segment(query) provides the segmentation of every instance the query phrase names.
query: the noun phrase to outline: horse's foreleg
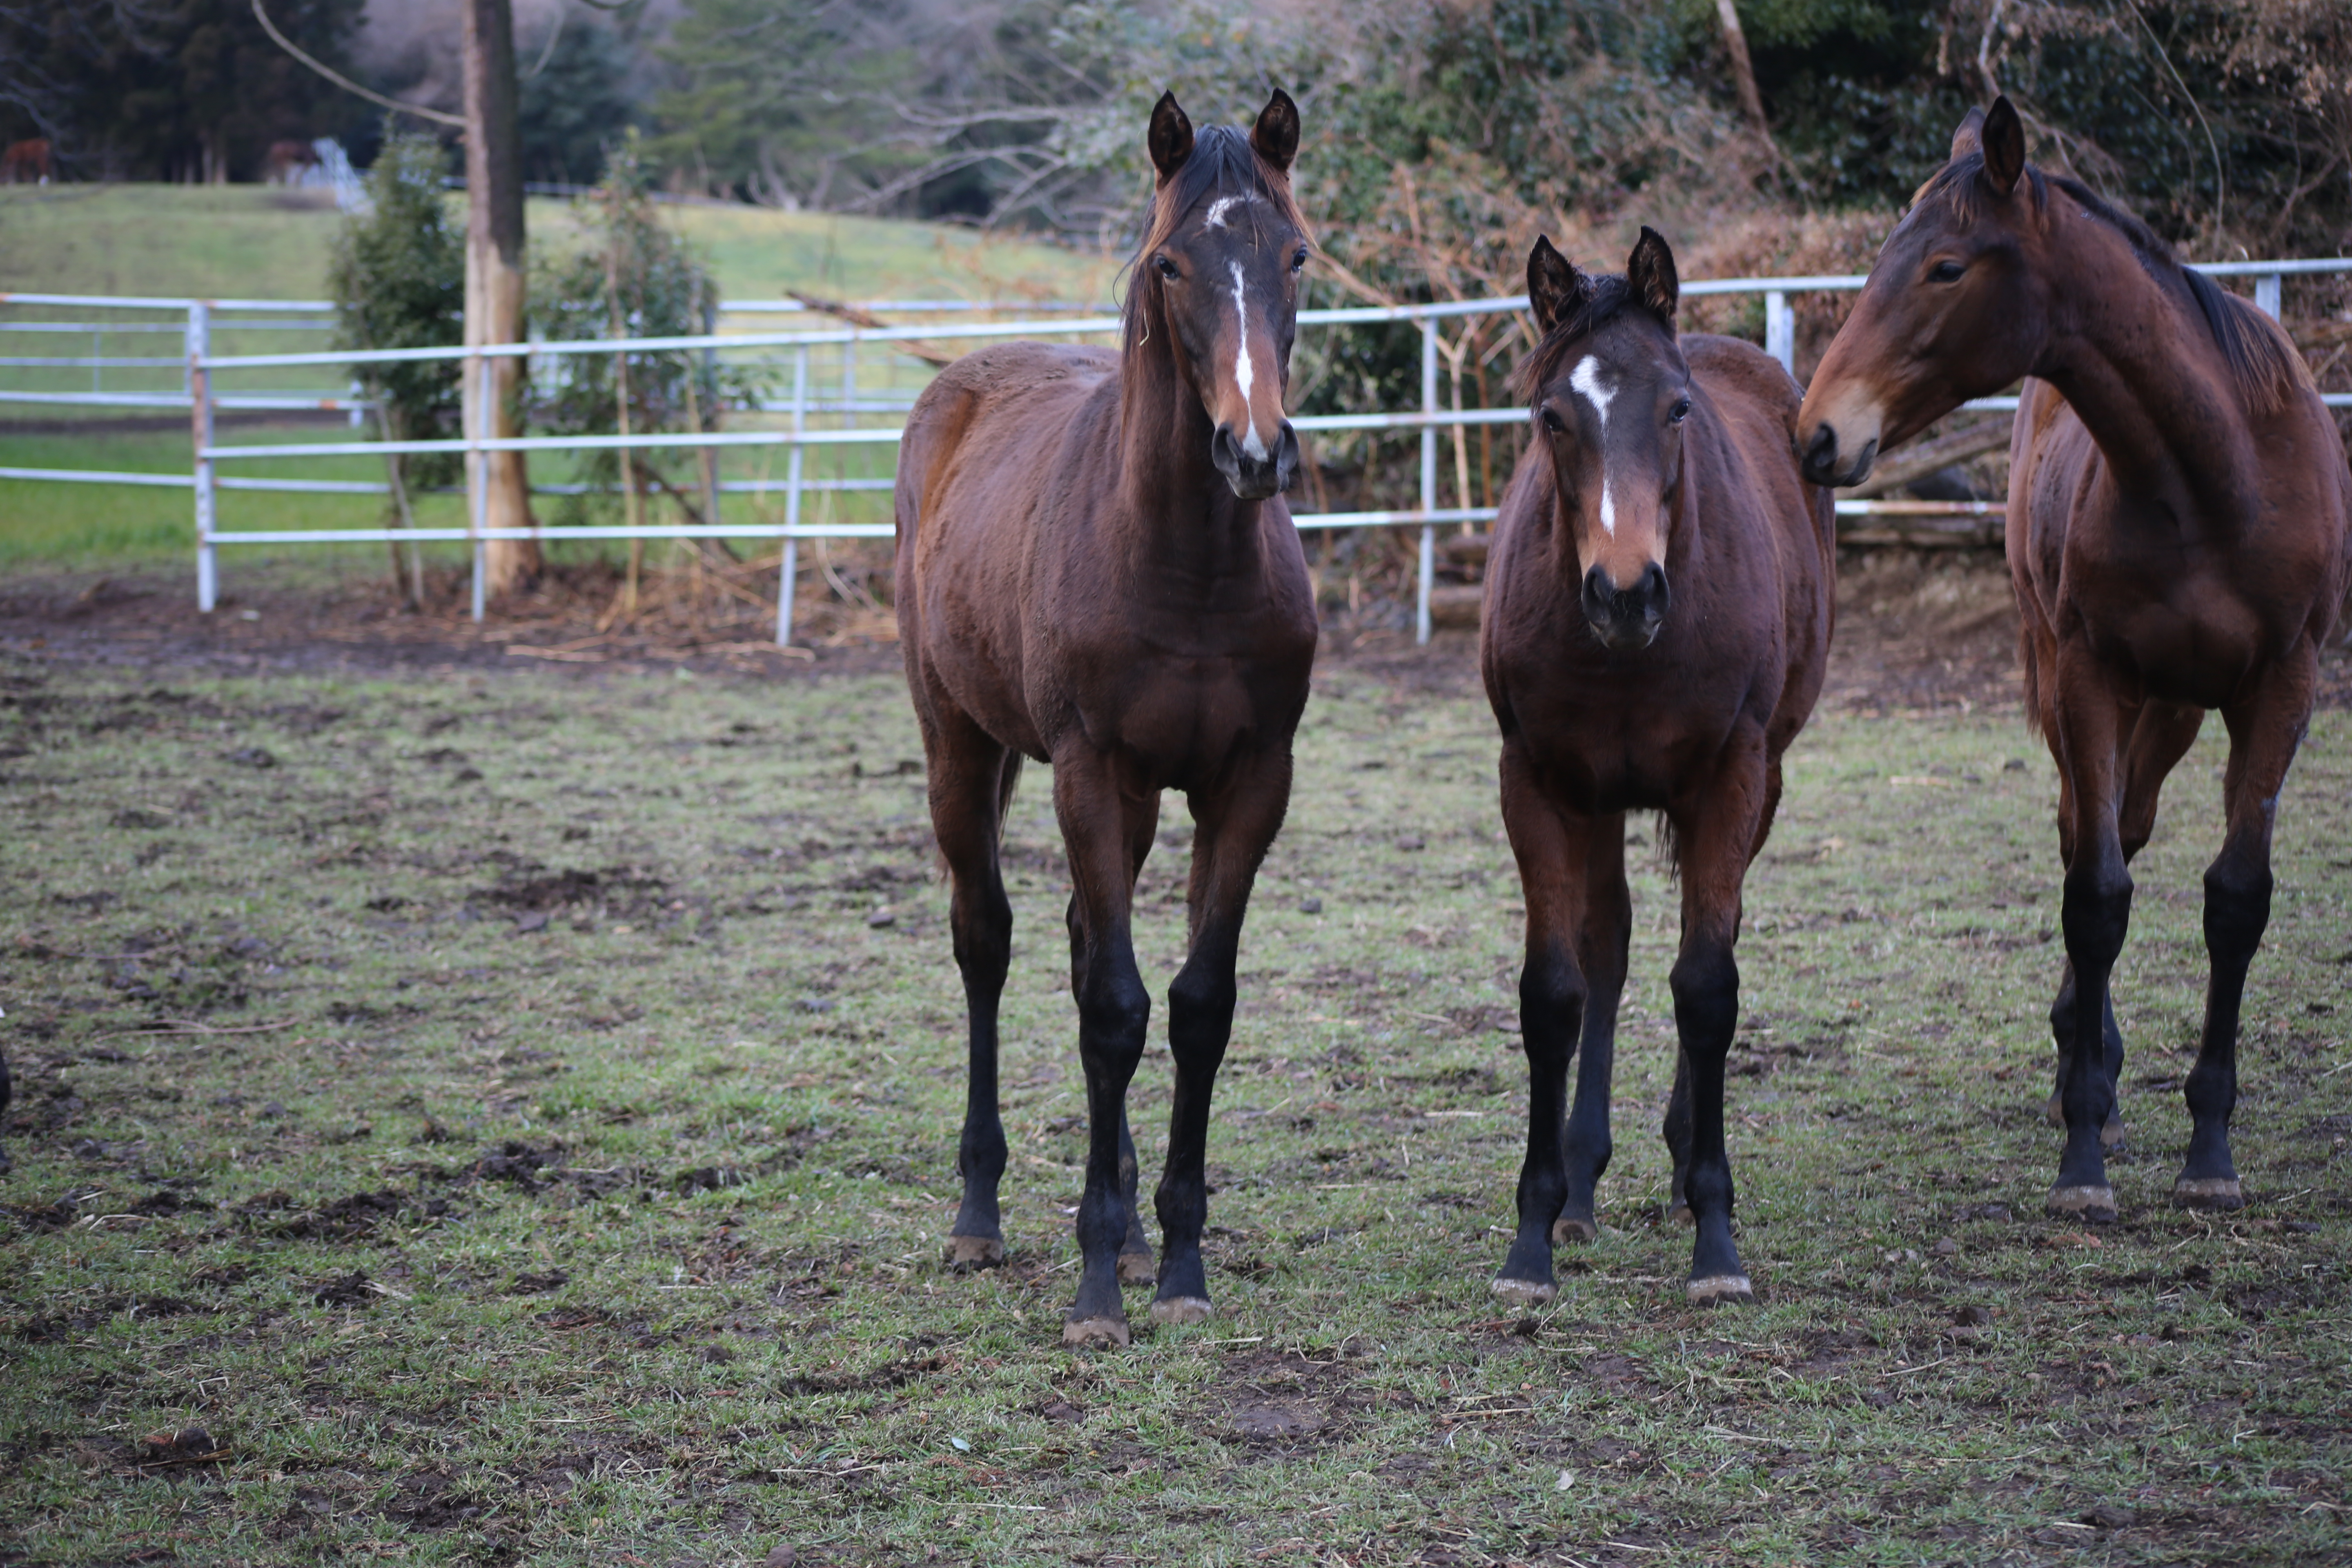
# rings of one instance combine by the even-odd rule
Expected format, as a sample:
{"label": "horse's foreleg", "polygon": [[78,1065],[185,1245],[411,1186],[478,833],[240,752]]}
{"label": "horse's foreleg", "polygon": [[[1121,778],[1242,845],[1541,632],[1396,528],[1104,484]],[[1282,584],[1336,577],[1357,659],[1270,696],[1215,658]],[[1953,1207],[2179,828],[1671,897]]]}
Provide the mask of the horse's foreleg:
{"label": "horse's foreleg", "polygon": [[1206,1213],[1205,1142],[1217,1072],[1229,1042],[1236,998],[1235,967],[1240,936],[1255,875],[1286,811],[1292,765],[1286,749],[1239,768],[1218,789],[1192,798],[1196,829],[1188,900],[1190,942],[1186,962],[1170,987],[1170,1038],[1174,1071],[1167,1160],[1154,1202],[1162,1230],[1162,1255],[1151,1314],[1156,1322],[1188,1323],[1204,1321],[1213,1311],[1199,1244]]}
{"label": "horse's foreleg", "polygon": [[1580,1035],[1575,1045],[1577,1073],[1574,1099],[1568,1116],[1562,1155],[1565,1194],[1550,1235],[1554,1246],[1599,1238],[1596,1188],[1614,1152],[1610,1130],[1614,1029],[1627,969],[1632,911],[1624,868],[1624,819],[1621,813],[1595,820],[1590,827],[1585,887],[1588,904],[1579,952],[1587,988]]}
{"label": "horse's foreleg", "polygon": [[[1685,1142],[1676,1152],[1695,1232],[1693,1263],[1685,1291],[1695,1305],[1746,1301],[1753,1297],[1733,1238],[1734,1189],[1724,1131],[1724,1066],[1737,1025],[1739,976],[1735,954],[1745,870],[1762,824],[1769,793],[1769,767],[1761,729],[1745,728],[1734,734],[1707,784],[1671,813],[1679,843],[1679,868],[1684,890],[1681,947],[1670,976],[1680,1050],[1677,1095]],[[1676,1119],[1670,1106],[1669,1146],[1675,1142]]]}
{"label": "horse's foreleg", "polygon": [[2067,860],[2063,887],[2062,926],[2073,990],[2071,1016],[2056,1017],[2061,1050],[2061,1101],[2067,1139],[2047,1206],[2053,1215],[2105,1223],[2116,1218],[2115,1197],[2105,1171],[2104,1127],[2115,1110],[2115,1082],[2106,1068],[2111,974],[2126,936],[2132,886],[2122,847],[2117,786],[2119,714],[2095,665],[2078,654],[2057,661],[2053,752],[2063,776],[2062,838]]}
{"label": "horse's foreleg", "polygon": [[[2196,739],[2203,719],[2202,710],[2150,702],[2138,708],[2124,747],[2122,790],[2117,816],[2118,842],[2126,867],[2152,835],[2163,783]],[[2063,1103],[2074,1002],[2072,965],[2063,974],[2061,989],[2052,1011],[2052,1024],[2058,1052],[2056,1080],[2044,1113],[2052,1126],[2064,1128]],[[2121,1144],[2126,1133],[2120,1112],[2120,1088],[2124,1047],[2110,995],[2105,1000],[2102,1021],[2104,1061],[2107,1077],[2116,1088],[2116,1102],[2101,1130],[2102,1143],[2111,1149]]]}
{"label": "horse's foreleg", "polygon": [[2204,931],[2211,969],[2198,1059],[2184,1087],[2193,1123],[2187,1160],[2174,1188],[2174,1202],[2190,1208],[2236,1209],[2244,1202],[2229,1144],[2228,1130],[2237,1094],[2236,1049],[2241,1004],[2247,973],[2267,925],[2273,881],[2270,862],[2277,797],[2309,720],[2315,662],[2306,645],[2295,658],[2271,668],[2244,702],[2223,710],[2231,744],[2224,787],[2227,825],[2222,850],[2205,873]]}
{"label": "horse's foreleg", "polygon": [[1129,827],[1135,803],[1123,797],[1115,770],[1104,757],[1077,746],[1055,758],[1055,800],[1071,870],[1074,994],[1079,1016],[1079,1051],[1087,1090],[1088,1151],[1076,1231],[1084,1260],[1076,1298],[1066,1315],[1066,1344],[1127,1344],[1130,1336],[1120,1291],[1118,1258],[1133,1220],[1119,1178],[1125,1095],[1144,1047],[1150,1003],[1138,973],[1131,946]]}
{"label": "horse's foreleg", "polygon": [[1550,1300],[1558,1289],[1552,1263],[1553,1228],[1571,1189],[1564,1149],[1567,1068],[1584,1023],[1590,993],[1580,961],[1589,918],[1588,876],[1595,823],[1562,810],[1546,795],[1519,748],[1507,740],[1500,767],[1502,812],[1522,881],[1527,909],[1526,953],[1520,984],[1520,1023],[1530,1086],[1526,1152],[1516,1192],[1517,1225],[1504,1264],[1490,1286],[1496,1296],[1531,1305]]}
{"label": "horse's foreleg", "polygon": [[961,727],[953,738],[929,735],[930,803],[936,836],[951,878],[950,924],[953,950],[967,995],[969,1046],[967,1107],[957,1155],[962,1198],[949,1238],[948,1262],[959,1269],[1001,1263],[1004,1255],[997,1193],[1007,1155],[999,1110],[998,1014],[1009,962],[1012,917],[999,868],[998,841],[1003,805],[1017,776],[1020,756],[996,745],[974,729]]}

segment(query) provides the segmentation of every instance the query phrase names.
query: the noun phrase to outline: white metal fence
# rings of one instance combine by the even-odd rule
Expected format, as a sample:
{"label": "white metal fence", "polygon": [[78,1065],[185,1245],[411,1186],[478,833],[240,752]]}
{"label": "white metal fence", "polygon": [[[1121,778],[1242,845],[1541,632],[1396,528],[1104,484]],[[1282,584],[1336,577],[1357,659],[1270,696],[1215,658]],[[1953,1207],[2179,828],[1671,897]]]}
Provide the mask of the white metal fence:
{"label": "white metal fence", "polygon": [[[194,491],[199,607],[215,607],[222,546],[462,542],[473,551],[472,615],[484,616],[486,544],[494,538],[663,540],[701,537],[776,541],[782,546],[776,640],[790,642],[800,540],[890,536],[891,523],[804,520],[807,495],[890,489],[887,477],[811,477],[806,467],[811,448],[896,446],[899,426],[855,423],[861,416],[902,416],[912,404],[908,360],[890,345],[1115,333],[1118,319],[1098,306],[995,306],[964,301],[865,301],[861,311],[938,317],[1020,310],[1024,320],[730,332],[671,338],[542,342],[485,348],[215,353],[213,332],[317,331],[330,326],[331,307],[319,302],[0,294],[0,305],[177,315],[179,321],[0,321],[0,332],[92,338],[90,354],[0,356],[0,369],[91,372],[91,388],[0,388],[0,403],[188,410],[194,434],[192,471],[168,474],[0,467],[0,479],[180,487]],[[333,384],[358,364],[461,360],[486,388],[496,358],[679,352],[759,353],[791,374],[792,396],[761,398],[759,411],[784,417],[783,428],[433,440],[236,444],[215,439],[215,411],[346,411],[356,427],[370,405]],[[483,456],[491,451],[717,450],[750,447],[782,449],[785,476],[714,483],[715,493],[782,494],[782,521],[576,526],[505,530],[488,527]],[[1300,327],[1412,322],[1421,331],[1421,408],[1412,411],[1297,416],[1300,432],[1411,431],[1419,434],[1419,503],[1412,508],[1294,514],[1301,530],[1419,527],[1416,637],[1427,641],[1438,525],[1491,521],[1494,507],[1439,507],[1438,430],[1524,421],[1526,408],[1444,408],[1440,400],[1440,324],[1449,319],[1526,310],[1525,296],[1431,304],[1302,310]],[[240,490],[388,495],[387,483],[226,476],[217,466],[257,459],[461,453],[467,462],[467,526],[244,531],[220,527],[220,498]],[[1762,295],[1765,348],[1794,373],[1796,292],[1860,289],[1859,275],[1688,280],[1684,295]],[[2276,318],[2285,276],[2352,272],[2352,258],[2223,263],[2201,268],[2212,276],[2252,278],[2255,304]],[[1940,516],[2000,513],[2001,503],[1840,500],[1841,516],[1928,511]],[[181,334],[181,355],[106,355],[108,335]],[[177,390],[105,388],[107,370],[179,374]],[[808,313],[800,301],[756,301],[726,308],[734,318]],[[837,357],[840,382],[830,395],[814,386],[813,355]],[[222,381],[263,371],[311,386],[225,386]],[[2014,396],[1970,403],[1987,411],[2015,409]],[[817,428],[814,418],[851,420],[840,428]],[[2330,395],[2331,406],[2352,406],[2352,395]],[[881,364],[859,353],[866,347],[884,351]]]}

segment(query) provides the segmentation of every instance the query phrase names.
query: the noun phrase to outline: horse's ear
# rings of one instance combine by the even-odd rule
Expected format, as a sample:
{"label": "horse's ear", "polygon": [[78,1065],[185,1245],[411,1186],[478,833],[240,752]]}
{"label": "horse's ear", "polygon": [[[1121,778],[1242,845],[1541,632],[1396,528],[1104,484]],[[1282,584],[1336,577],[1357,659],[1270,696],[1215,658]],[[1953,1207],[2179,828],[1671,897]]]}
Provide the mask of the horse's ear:
{"label": "horse's ear", "polygon": [[1276,171],[1286,174],[1300,140],[1300,121],[1296,104],[1287,94],[1276,87],[1251,132],[1251,144],[1260,157]]}
{"label": "horse's ear", "polygon": [[1539,328],[1548,333],[1583,308],[1593,296],[1593,281],[1574,267],[1552,246],[1548,237],[1539,236],[1528,261],[1528,283],[1531,304]]}
{"label": "horse's ear", "polygon": [[1985,117],[1981,135],[1984,153],[1984,175],[1996,193],[2005,196],[2014,190],[2023,172],[2027,156],[2021,118],[2004,94],[1998,98]]}
{"label": "horse's ear", "polygon": [[1671,248],[1664,237],[1644,225],[1628,262],[1626,279],[1636,299],[1672,332],[1678,301],[1678,276]]}
{"label": "horse's ear", "polygon": [[1953,133],[1948,161],[1957,162],[1964,157],[1982,151],[1981,132],[1987,117],[1981,106],[1972,106]]}
{"label": "horse's ear", "polygon": [[1161,184],[1172,177],[1191,155],[1194,145],[1194,132],[1191,122],[1171,91],[1165,92],[1153,109],[1148,133],[1148,147]]}

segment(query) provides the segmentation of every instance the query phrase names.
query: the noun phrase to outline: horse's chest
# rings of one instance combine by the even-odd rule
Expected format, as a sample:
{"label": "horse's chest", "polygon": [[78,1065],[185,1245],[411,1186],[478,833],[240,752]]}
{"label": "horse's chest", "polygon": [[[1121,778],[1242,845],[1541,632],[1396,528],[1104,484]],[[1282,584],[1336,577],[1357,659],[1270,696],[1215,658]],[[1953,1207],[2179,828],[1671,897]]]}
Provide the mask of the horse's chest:
{"label": "horse's chest", "polygon": [[1225,759],[1270,728],[1277,706],[1264,672],[1222,658],[1146,660],[1125,670],[1115,697],[1090,714],[1087,727],[1099,744],[1137,760],[1156,784],[1173,788],[1219,770]]}
{"label": "horse's chest", "polygon": [[1616,681],[1606,677],[1565,682],[1554,677],[1525,683],[1511,695],[1517,741],[1550,789],[1579,812],[1595,815],[1665,807],[1706,773],[1745,716],[1754,717],[1758,707],[1748,681],[1722,679]]}

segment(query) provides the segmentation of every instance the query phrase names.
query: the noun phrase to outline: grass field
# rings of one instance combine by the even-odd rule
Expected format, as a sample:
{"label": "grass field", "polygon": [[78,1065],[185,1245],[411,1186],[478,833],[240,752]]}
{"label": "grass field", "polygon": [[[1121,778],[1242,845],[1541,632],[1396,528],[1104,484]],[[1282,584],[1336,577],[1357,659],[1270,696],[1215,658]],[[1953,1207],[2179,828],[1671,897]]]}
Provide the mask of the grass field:
{"label": "grass field", "polygon": [[[1537,1319],[1500,1316],[1486,1288],[1507,1237],[1525,1097],[1514,1026],[1517,889],[1496,827],[1491,723],[1461,675],[1414,687],[1341,664],[1318,679],[1290,825],[1269,862],[1243,955],[1243,1006],[1211,1143],[1213,1321],[1104,1353],[1061,1350],[1083,1130],[1047,780],[1029,778],[1009,827],[1017,948],[1005,1010],[1008,1266],[973,1278],[940,1267],[961,1080],[961,1011],[903,692],[886,677],[738,682],[680,673],[217,677],[11,658],[0,669],[0,1032],[19,1077],[0,1213],[0,1561],[16,1562],[759,1563],[779,1544],[831,1563],[2324,1563],[2350,1554],[2347,986],[2352,721],[2324,712],[2281,805],[2277,912],[2249,995],[2238,1152],[2252,1206],[2221,1219],[2164,1206],[2187,1130],[2178,1090],[2203,983],[2197,878],[2213,844],[2220,747],[2210,736],[2180,768],[2147,853],[2119,985],[2131,1142],[2115,1167],[2123,1219],[2095,1233],[2040,1218],[2057,1139],[2040,1121],[2057,952],[2051,767],[2012,714],[1822,718],[1794,749],[1781,824],[1751,882],[1730,1127],[1754,1309],[1707,1315],[1682,1304],[1688,1234],[1660,1227],[1672,894],[1643,863],[1603,1241],[1565,1259],[1561,1299]],[[1139,955],[1159,992],[1179,954],[1188,827],[1172,804],[1140,890]],[[1138,1138],[1154,1162],[1168,1085],[1164,1050],[1138,1078]]]}
{"label": "grass field", "polygon": [[[246,185],[215,187],[125,184],[0,188],[0,291],[320,300],[327,297],[331,245],[341,218],[324,194]],[[1058,248],[947,226],[698,204],[664,207],[662,216],[704,251],[728,299],[778,299],[790,289],[852,297],[1104,300],[1113,264]],[[569,202],[534,197],[528,204],[527,228],[541,246],[565,244],[574,229]]]}

